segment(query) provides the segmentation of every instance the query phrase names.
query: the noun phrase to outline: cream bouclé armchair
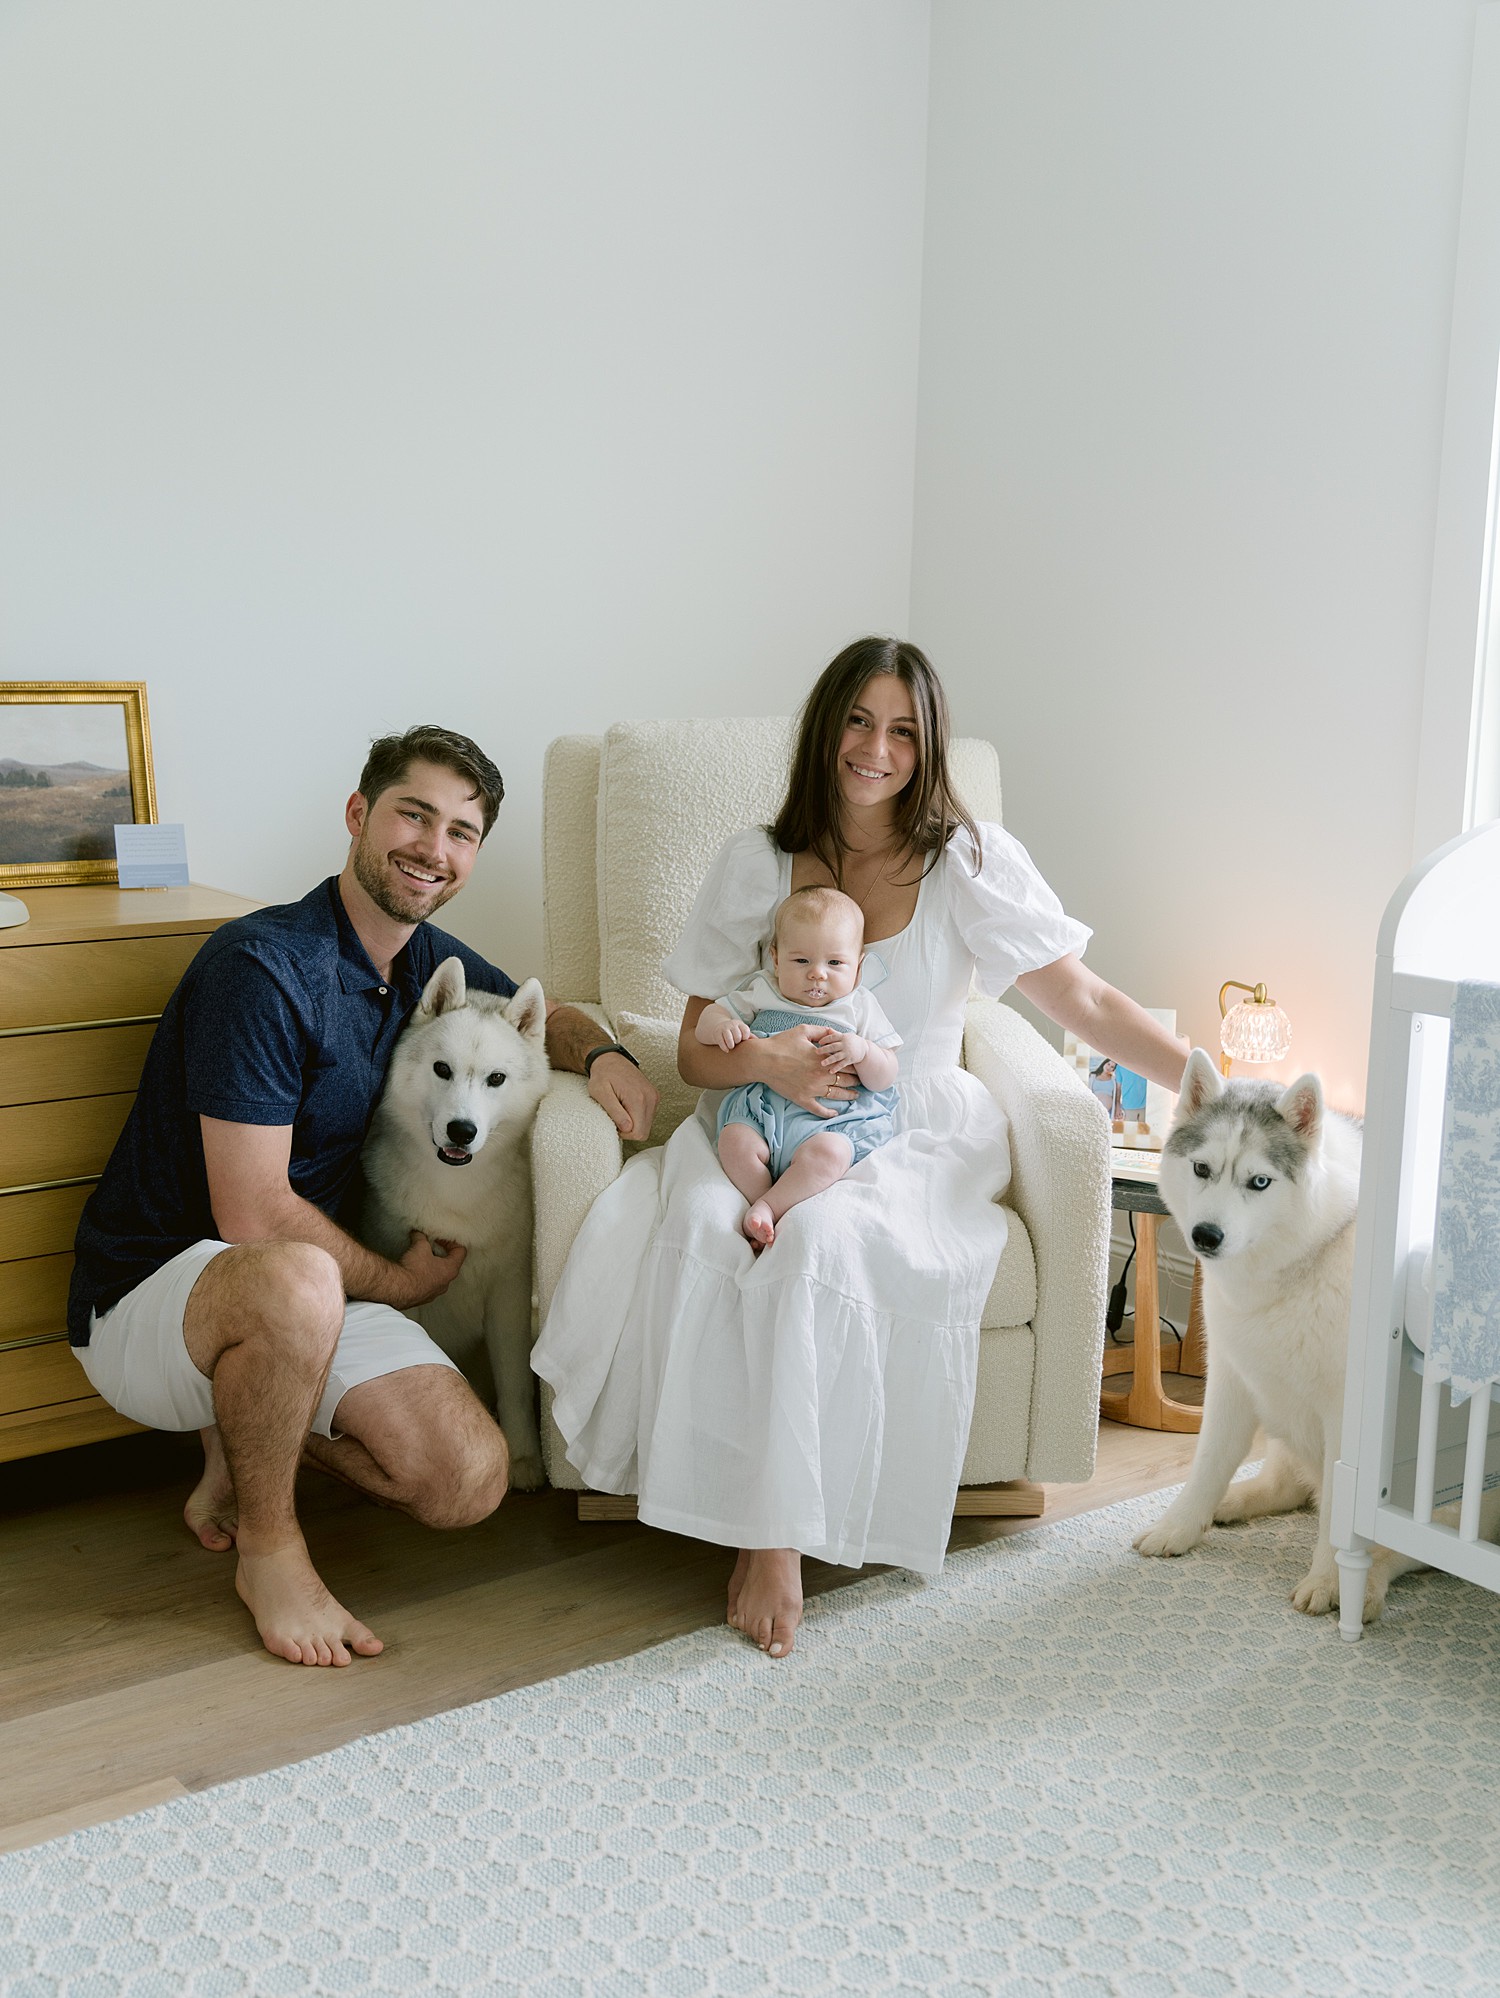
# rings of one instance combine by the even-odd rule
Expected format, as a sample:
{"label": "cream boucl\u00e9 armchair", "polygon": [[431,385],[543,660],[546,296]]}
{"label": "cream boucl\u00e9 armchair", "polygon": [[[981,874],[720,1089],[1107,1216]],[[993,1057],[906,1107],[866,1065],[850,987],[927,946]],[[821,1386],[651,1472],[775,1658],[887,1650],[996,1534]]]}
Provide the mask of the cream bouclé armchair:
{"label": "cream boucl\u00e9 armchair", "polygon": [[[550,999],[582,1006],[631,1051],[662,1095],[650,1141],[661,1144],[691,1111],[698,1095],[677,1076],[676,1046],[683,999],[661,977],[660,962],[676,941],[711,858],[732,832],[775,817],[791,745],[791,724],[783,719],[618,723],[602,737],[566,736],[549,746],[544,775],[545,989]],[[1094,1462],[1107,1273],[1110,1191],[1107,1123],[1071,1069],[1018,1012],[995,1001],[975,999],[968,1005],[963,1057],[1009,1117],[1012,1154],[1008,1238],[982,1318],[976,1400],[958,1511],[1038,1511],[1039,1500],[967,1489],[1009,1480],[1086,1480]],[[544,1319],[569,1248],[593,1200],[621,1171],[625,1147],[579,1076],[558,1074],[542,1105],[533,1136],[538,1301]],[[954,784],[976,820],[1000,820],[999,759],[986,741],[960,740],[950,752]],[[542,1434],[548,1475],[555,1487],[582,1488],[552,1417],[550,1391],[542,1387]]]}

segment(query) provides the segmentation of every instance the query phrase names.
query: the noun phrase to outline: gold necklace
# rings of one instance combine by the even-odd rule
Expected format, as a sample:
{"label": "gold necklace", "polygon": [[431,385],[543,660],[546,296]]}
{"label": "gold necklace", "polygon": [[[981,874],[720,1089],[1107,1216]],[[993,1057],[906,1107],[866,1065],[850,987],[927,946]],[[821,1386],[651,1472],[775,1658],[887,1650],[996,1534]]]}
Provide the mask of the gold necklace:
{"label": "gold necklace", "polygon": [[882,858],[879,868],[867,886],[863,894],[855,894],[850,890],[846,889],[842,891],[850,894],[850,898],[855,901],[863,913],[867,913],[867,904],[870,897],[887,877],[892,859],[897,854],[897,849],[893,848],[888,850]]}

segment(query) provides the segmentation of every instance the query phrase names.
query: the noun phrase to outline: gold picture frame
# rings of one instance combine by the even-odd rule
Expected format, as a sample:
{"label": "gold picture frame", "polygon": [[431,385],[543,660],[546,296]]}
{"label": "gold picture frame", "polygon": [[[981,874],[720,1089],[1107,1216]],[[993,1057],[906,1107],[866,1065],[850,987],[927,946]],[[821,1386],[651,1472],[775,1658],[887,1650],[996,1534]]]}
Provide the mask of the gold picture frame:
{"label": "gold picture frame", "polygon": [[145,682],[8,681],[0,683],[0,889],[116,883],[113,828],[116,823],[155,824],[157,816]]}

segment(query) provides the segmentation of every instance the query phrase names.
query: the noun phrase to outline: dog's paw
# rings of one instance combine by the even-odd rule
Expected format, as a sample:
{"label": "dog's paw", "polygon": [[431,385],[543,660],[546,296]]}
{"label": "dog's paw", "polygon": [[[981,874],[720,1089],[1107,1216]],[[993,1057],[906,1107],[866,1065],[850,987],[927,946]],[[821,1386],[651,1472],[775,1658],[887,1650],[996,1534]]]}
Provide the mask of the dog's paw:
{"label": "dog's paw", "polygon": [[546,1483],[546,1475],[540,1455],[529,1453],[511,1457],[508,1482],[509,1490],[525,1492],[532,1492],[542,1489]]}
{"label": "dog's paw", "polygon": [[[1296,1610],[1308,1615],[1321,1615],[1339,1607],[1339,1584],[1337,1570],[1330,1574],[1317,1568],[1308,1572],[1292,1593],[1291,1600]],[[1367,1607],[1366,1616],[1368,1621],[1369,1612]]]}
{"label": "dog's paw", "polygon": [[1176,1557],[1186,1553],[1203,1541],[1205,1526],[1190,1518],[1177,1518],[1169,1511],[1152,1526],[1144,1530],[1134,1538],[1133,1545],[1136,1551],[1146,1557]]}
{"label": "dog's paw", "polygon": [[1246,1504],[1245,1489],[1246,1480],[1230,1486],[1214,1510],[1213,1519],[1216,1524],[1241,1524],[1255,1516]]}

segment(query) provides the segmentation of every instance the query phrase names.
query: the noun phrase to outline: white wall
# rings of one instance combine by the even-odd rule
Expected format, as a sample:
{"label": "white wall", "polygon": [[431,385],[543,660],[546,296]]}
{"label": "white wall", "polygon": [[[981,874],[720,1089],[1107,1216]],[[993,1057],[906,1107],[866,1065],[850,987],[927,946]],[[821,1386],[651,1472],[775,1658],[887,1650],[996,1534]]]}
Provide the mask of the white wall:
{"label": "white wall", "polygon": [[1474,0],[935,0],[928,121],[928,7],[917,0],[431,0],[204,7],[191,0],[12,0],[0,18],[0,554],[0,676],[146,679],[163,816],[185,820],[196,877],[270,898],[294,894],[341,859],[341,808],[370,734],[431,716],[475,733],[505,769],[511,798],[452,925],[520,971],[539,957],[538,780],[546,740],[623,715],[786,711],[833,649],[866,628],[910,629],[946,673],[959,726],[1000,742],[1009,818],[1075,911],[1095,925],[1098,969],[1210,1040],[1220,979],[1265,977],[1295,1018],[1296,1050],[1348,1102],[1362,1092],[1370,950],[1380,907],[1408,863]]}
{"label": "white wall", "polygon": [[831,651],[862,630],[907,625],[929,14],[916,0],[629,0],[318,0],[207,8],[197,0],[13,0],[0,15],[0,677],[147,680],[162,818],[185,820],[195,878],[267,898],[291,897],[342,861],[342,807],[372,734],[431,717],[474,734],[501,763],[510,799],[452,926],[520,973],[539,961],[538,783],[545,742],[625,716],[787,711]]}
{"label": "white wall", "polygon": [[1380,910],[1409,865],[1474,0],[1131,0],[938,0],[934,13],[912,629],[946,674],[959,725],[1000,743],[1008,820],[1096,938],[1089,961],[1146,1003],[1175,1005],[1195,1039],[1217,1046],[1216,988],[1224,978],[1266,979],[1295,1022],[1292,1063],[1321,1069],[1336,1101],[1362,1099],[1373,946]]}

